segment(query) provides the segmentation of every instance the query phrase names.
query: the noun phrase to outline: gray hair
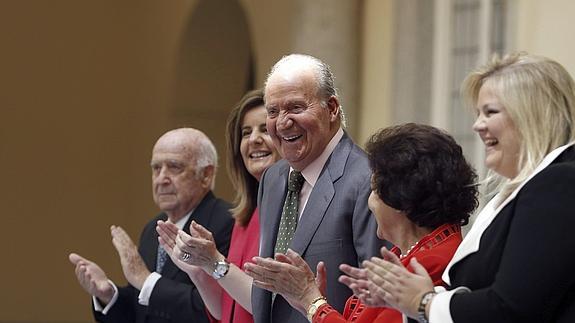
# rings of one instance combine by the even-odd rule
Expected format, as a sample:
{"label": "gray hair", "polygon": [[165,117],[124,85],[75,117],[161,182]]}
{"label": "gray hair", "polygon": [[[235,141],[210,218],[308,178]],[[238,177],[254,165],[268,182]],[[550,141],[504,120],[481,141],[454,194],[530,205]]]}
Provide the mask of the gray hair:
{"label": "gray hair", "polygon": [[212,142],[202,131],[192,128],[179,128],[167,132],[158,140],[175,140],[180,143],[194,164],[196,178],[200,179],[202,177],[202,173],[205,167],[210,166],[214,166],[214,175],[210,184],[212,190],[215,186],[215,180],[218,161],[218,157],[216,149]]}
{"label": "gray hair", "polygon": [[[304,54],[291,54],[282,57],[272,68],[268,74],[263,88],[267,88],[267,84],[269,79],[272,74],[285,65],[293,64],[302,65],[306,64],[312,66],[314,69],[316,76],[318,95],[322,100],[322,106],[326,107],[326,101],[333,96],[339,99],[337,88],[335,86],[335,79],[330,67],[328,64],[313,56]],[[341,104],[339,107],[339,116],[342,127],[345,127],[345,116]]]}
{"label": "gray hair", "polygon": [[212,166],[217,167],[218,162],[218,158],[216,149],[210,139],[206,136],[201,136],[197,138],[197,143],[196,152],[197,154],[195,160],[197,168],[203,168],[211,165]]}
{"label": "gray hair", "polygon": [[208,166],[214,166],[214,175],[212,178],[211,187],[212,191],[215,187],[215,183],[216,173],[218,162],[218,158],[217,151],[211,140],[207,137],[204,133],[200,132],[201,134],[196,137],[196,141],[195,154],[195,164],[196,168],[197,176],[200,176],[200,170],[202,170]]}

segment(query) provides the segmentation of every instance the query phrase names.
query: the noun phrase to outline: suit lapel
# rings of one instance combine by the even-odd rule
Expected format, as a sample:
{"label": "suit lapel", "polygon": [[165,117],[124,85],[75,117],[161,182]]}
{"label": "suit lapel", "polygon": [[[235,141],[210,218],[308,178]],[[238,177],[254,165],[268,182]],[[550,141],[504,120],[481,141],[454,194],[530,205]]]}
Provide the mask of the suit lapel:
{"label": "suit lapel", "polygon": [[333,185],[333,181],[328,171],[323,171],[323,173],[318,179],[310,195],[305,209],[300,219],[290,247],[299,254],[303,254],[310,242],[325,215],[327,209],[335,194],[335,190]]}
{"label": "suit lapel", "polygon": [[290,247],[299,254],[303,254],[307,248],[324,217],[329,206],[335,194],[335,189],[334,184],[343,174],[352,145],[352,142],[345,133],[344,135],[326,162],[318,180],[313,188],[309,197],[303,213],[298,224],[292,243]]}

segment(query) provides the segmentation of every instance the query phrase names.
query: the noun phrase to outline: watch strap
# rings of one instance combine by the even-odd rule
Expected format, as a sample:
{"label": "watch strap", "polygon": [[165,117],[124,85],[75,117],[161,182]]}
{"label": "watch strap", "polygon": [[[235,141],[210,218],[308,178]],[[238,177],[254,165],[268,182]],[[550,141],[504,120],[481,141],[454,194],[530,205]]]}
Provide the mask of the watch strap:
{"label": "watch strap", "polygon": [[436,292],[432,290],[427,292],[422,295],[418,308],[417,313],[418,311],[418,316],[417,318],[418,322],[423,323],[428,323],[428,318],[426,314],[426,309],[427,305],[436,294]]}
{"label": "watch strap", "polygon": [[325,296],[322,296],[315,298],[308,307],[307,310],[307,317],[310,322],[312,322],[313,321],[313,317],[317,311],[322,305],[327,304],[327,300]]}

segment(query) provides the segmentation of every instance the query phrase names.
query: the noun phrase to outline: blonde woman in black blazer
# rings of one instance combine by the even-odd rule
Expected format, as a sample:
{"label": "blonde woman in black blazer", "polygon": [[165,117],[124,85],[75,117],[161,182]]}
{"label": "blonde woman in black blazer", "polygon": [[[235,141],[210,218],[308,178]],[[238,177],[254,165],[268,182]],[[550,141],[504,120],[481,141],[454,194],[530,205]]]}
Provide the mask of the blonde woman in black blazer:
{"label": "blonde woman in black blazer", "polygon": [[374,304],[386,304],[400,310],[409,317],[425,322],[575,322],[575,256],[575,210],[572,203],[575,197],[575,84],[568,72],[558,63],[547,58],[520,53],[506,56],[502,59],[494,58],[490,63],[468,75],[462,86],[462,94],[474,106],[477,118],[473,128],[480,136],[486,147],[485,162],[492,174],[488,179],[498,181],[498,192],[478,216],[472,228],[458,249],[443,275],[444,281],[450,286],[448,290],[434,289],[427,273],[415,260],[411,264],[417,273],[408,273],[393,255],[386,251],[382,252],[386,261],[376,259],[364,264],[369,270],[369,279],[363,282],[370,292],[367,300]]}

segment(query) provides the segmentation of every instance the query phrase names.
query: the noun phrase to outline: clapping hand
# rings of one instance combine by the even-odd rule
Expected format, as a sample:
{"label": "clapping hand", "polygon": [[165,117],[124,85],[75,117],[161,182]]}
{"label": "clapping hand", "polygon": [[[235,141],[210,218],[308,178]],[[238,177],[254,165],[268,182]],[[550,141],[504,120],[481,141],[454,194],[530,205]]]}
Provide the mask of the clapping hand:
{"label": "clapping hand", "polygon": [[353,267],[343,263],[339,268],[346,275],[341,275],[338,280],[341,283],[349,287],[353,292],[355,296],[359,298],[362,303],[370,307],[384,307],[387,305],[385,301],[376,294],[372,294],[369,288],[370,282],[369,282],[366,269]]}
{"label": "clapping hand", "polygon": [[112,225],[111,228],[112,241],[119,255],[123,272],[127,281],[140,291],[146,279],[151,273],[147,268],[143,260],[140,255],[136,246],[126,232],[119,226]]}
{"label": "clapping hand", "polygon": [[159,234],[159,240],[170,256],[173,262],[181,269],[192,275],[202,268],[206,273],[210,273],[213,269],[213,264],[217,261],[224,259],[217,249],[212,233],[193,220],[190,225],[190,234],[178,229],[175,225],[169,222],[158,221],[157,231]]}
{"label": "clapping hand", "polygon": [[433,282],[424,267],[414,258],[410,260],[410,265],[414,272],[408,271],[396,255],[383,247],[381,252],[384,259],[374,257],[361,263],[365,269],[369,283],[368,288],[372,297],[383,300],[390,306],[413,318],[417,318],[419,304],[423,294],[429,291],[433,290]]}
{"label": "clapping hand", "polygon": [[110,283],[104,271],[95,263],[75,253],[70,253],[69,258],[70,262],[75,266],[75,273],[80,284],[86,292],[93,296],[97,297],[103,304],[108,304],[114,295],[114,289]]}
{"label": "clapping hand", "polygon": [[299,255],[289,248],[286,254],[276,254],[276,259],[256,257],[253,258],[253,263],[246,263],[244,266],[246,273],[254,279],[254,285],[261,288],[277,293],[283,296],[290,305],[305,315],[308,307],[314,299],[322,295],[325,291],[326,271],[323,262],[318,263],[317,270],[318,274],[317,279],[308,265]]}
{"label": "clapping hand", "polygon": [[159,220],[157,223],[156,231],[157,231],[159,235],[158,239],[160,243],[173,262],[178,268],[187,273],[190,277],[194,277],[202,273],[202,269],[201,268],[192,264],[182,261],[181,257],[182,253],[176,246],[176,240],[180,231],[186,235],[188,234],[178,229],[176,225],[170,222]]}

